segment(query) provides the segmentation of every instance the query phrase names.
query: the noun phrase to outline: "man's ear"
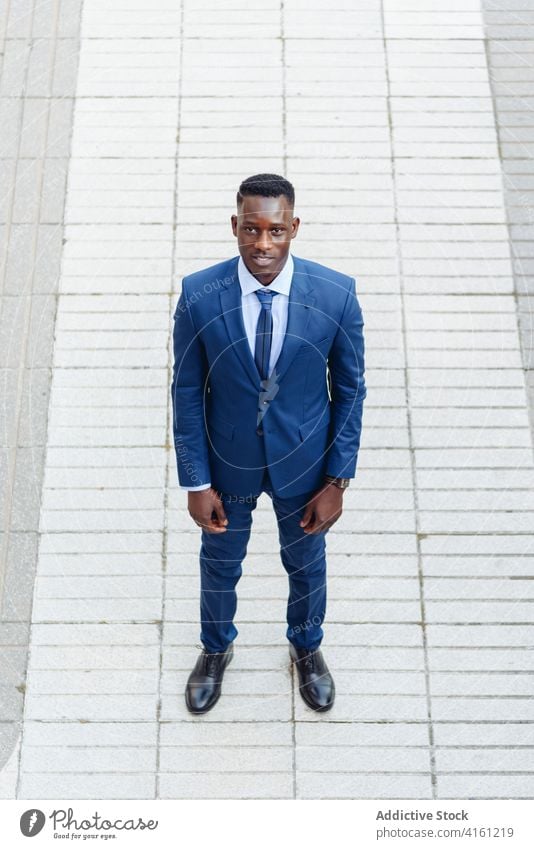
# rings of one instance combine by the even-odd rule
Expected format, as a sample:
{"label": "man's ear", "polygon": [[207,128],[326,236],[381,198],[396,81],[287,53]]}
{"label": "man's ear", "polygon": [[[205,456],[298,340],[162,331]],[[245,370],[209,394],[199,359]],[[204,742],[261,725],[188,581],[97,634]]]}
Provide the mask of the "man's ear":
{"label": "man's ear", "polygon": [[295,216],[292,220],[292,227],[291,238],[295,238],[297,234],[299,228],[300,222],[300,218]]}
{"label": "man's ear", "polygon": [[237,228],[238,220],[237,215],[233,214],[231,217],[231,222],[233,234],[236,238],[237,236]]}

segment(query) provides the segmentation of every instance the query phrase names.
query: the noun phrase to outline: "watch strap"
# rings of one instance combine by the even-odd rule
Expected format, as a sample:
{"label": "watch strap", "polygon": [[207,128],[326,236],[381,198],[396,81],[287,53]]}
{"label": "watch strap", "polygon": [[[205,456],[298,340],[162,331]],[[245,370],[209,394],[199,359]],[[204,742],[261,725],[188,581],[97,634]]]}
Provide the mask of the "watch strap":
{"label": "watch strap", "polygon": [[326,481],[335,485],[341,489],[345,489],[349,487],[350,483],[350,478],[337,478],[333,476],[329,475],[325,475],[325,479]]}

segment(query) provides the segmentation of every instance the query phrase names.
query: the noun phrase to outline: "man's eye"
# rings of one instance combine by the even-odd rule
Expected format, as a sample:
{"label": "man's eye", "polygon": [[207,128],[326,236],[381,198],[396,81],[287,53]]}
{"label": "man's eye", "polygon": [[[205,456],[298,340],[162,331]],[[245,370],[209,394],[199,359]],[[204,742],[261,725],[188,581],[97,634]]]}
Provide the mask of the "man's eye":
{"label": "man's eye", "polygon": [[279,233],[283,232],[282,228],[273,228],[273,231],[271,231],[275,233]]}

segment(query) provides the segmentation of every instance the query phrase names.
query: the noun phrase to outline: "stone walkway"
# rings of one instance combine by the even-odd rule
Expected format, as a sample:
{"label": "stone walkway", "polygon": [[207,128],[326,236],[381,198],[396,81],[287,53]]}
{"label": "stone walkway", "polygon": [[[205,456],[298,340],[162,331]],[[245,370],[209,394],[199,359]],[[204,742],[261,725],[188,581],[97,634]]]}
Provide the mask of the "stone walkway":
{"label": "stone walkway", "polygon": [[[3,73],[0,94],[3,134],[0,169],[15,190],[2,198],[5,256],[2,296],[3,412],[3,590],[0,794],[5,798],[533,798],[534,794],[534,462],[528,393],[534,394],[530,294],[533,290],[533,114],[534,2],[377,2],[266,0],[259,11],[242,2],[108,0],[4,0]],[[345,514],[328,535],[329,597],[324,653],[337,681],[335,709],[320,718],[303,706],[289,671],[285,630],[286,577],[277,554],[277,527],[267,495],[260,497],[239,594],[239,639],[220,703],[206,718],[192,718],[182,702],[186,677],[198,651],[198,534],[177,484],[170,420],[171,319],[183,274],[238,253],[228,225],[239,180],[258,171],[284,172],[295,184],[302,226],[293,251],[356,276],[366,327],[368,393],[357,479],[345,497]]]}

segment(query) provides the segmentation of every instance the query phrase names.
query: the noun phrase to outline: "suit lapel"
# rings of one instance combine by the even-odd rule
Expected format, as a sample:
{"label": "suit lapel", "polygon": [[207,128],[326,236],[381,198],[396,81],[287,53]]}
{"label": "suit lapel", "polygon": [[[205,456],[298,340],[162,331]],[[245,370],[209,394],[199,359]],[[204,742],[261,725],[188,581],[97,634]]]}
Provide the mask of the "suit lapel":
{"label": "suit lapel", "polygon": [[250,350],[242,316],[241,301],[241,289],[237,273],[238,257],[233,262],[230,275],[224,278],[225,284],[219,293],[221,310],[226,326],[229,342],[255,386],[260,390],[260,377]]}
{"label": "suit lapel", "polygon": [[288,321],[282,349],[273,371],[272,378],[276,377],[276,382],[280,382],[303,342],[306,341],[308,327],[311,314],[311,308],[315,303],[315,298],[312,293],[312,286],[302,260],[294,256],[294,271],[290,289],[288,309]]}
{"label": "suit lapel", "polygon": [[[312,293],[312,286],[302,260],[294,256],[294,270],[289,295],[287,328],[281,352],[275,365],[271,379],[276,376],[277,383],[281,380],[306,337],[312,307],[316,300]],[[220,291],[220,303],[230,342],[257,390],[260,391],[260,377],[250,350],[243,321],[241,305],[241,291],[237,271],[238,257],[234,261],[228,281]]]}

